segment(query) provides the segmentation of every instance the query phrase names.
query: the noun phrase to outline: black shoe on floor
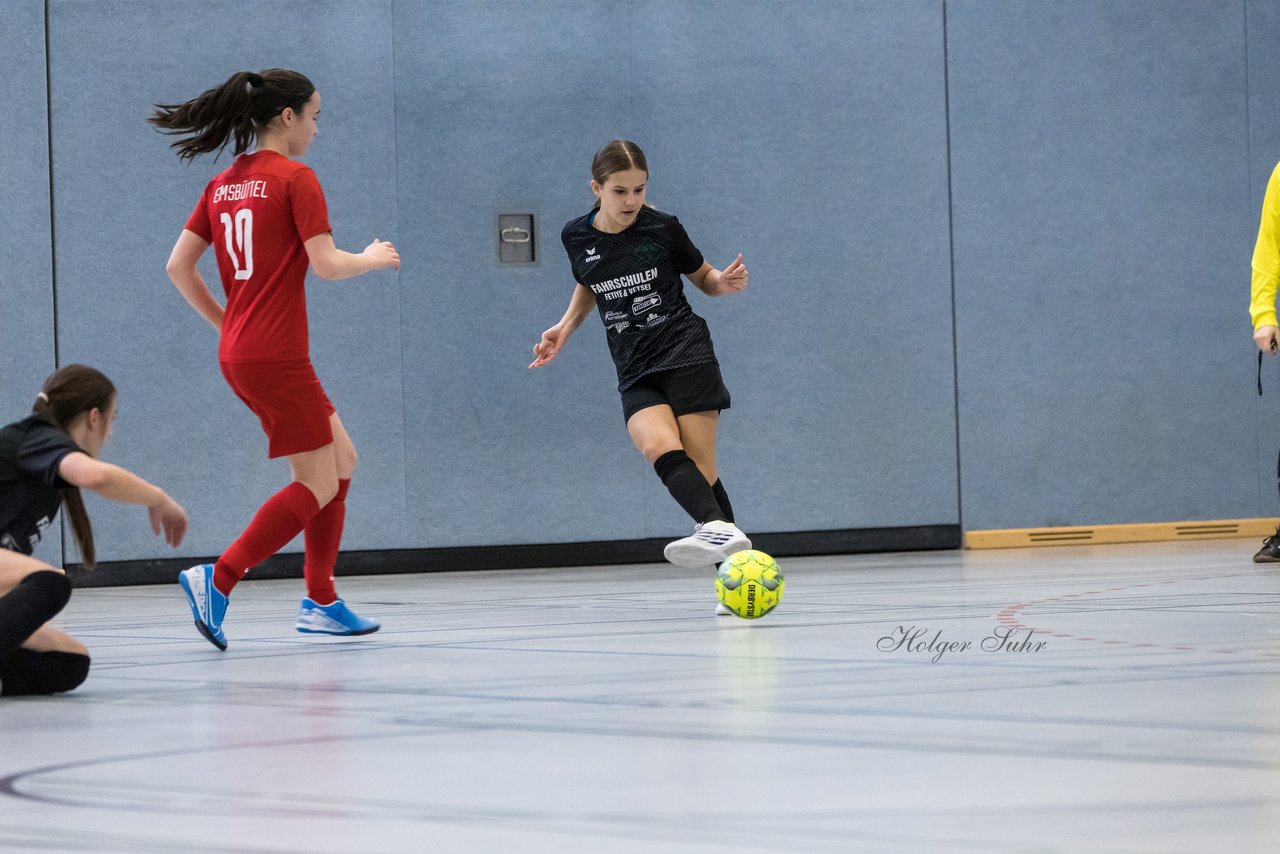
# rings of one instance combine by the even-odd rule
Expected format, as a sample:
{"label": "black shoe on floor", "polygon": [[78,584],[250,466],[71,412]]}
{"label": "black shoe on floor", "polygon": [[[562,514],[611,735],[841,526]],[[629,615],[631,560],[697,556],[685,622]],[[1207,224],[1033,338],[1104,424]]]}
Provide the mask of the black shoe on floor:
{"label": "black shoe on floor", "polygon": [[1262,548],[1254,555],[1253,560],[1256,563],[1263,563],[1280,562],[1280,528],[1277,528],[1277,532],[1264,540]]}

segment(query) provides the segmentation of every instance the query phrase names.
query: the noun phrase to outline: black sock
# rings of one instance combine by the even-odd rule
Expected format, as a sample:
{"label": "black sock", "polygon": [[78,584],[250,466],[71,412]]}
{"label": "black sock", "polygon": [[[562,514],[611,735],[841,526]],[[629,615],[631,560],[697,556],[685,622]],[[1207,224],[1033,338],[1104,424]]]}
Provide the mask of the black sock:
{"label": "black sock", "polygon": [[684,450],[674,450],[661,455],[653,464],[656,472],[680,506],[698,523],[725,519],[725,513],[719,504],[711,487],[696,465]]}
{"label": "black sock", "polygon": [[0,694],[7,696],[32,695],[44,695],[69,691],[83,683],[88,674],[91,658],[82,654],[56,651],[38,652],[21,648],[0,659]]}
{"label": "black sock", "polygon": [[725,522],[735,523],[734,512],[721,479],[718,479],[712,486],[713,493],[718,503],[726,516]]}
{"label": "black sock", "polygon": [[7,656],[16,650],[38,629],[61,611],[71,597],[71,584],[64,574],[43,569],[26,576],[12,591],[0,598],[0,658]]}

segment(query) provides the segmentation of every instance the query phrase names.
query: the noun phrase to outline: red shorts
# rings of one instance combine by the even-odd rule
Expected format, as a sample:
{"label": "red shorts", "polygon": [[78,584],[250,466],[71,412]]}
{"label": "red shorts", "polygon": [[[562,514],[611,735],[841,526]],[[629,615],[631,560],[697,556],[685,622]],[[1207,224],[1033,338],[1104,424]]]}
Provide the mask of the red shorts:
{"label": "red shorts", "polygon": [[318,449],[334,442],[329,417],[336,411],[325,393],[308,358],[284,362],[220,363],[225,379],[236,394],[260,420],[269,441],[269,458],[276,458]]}

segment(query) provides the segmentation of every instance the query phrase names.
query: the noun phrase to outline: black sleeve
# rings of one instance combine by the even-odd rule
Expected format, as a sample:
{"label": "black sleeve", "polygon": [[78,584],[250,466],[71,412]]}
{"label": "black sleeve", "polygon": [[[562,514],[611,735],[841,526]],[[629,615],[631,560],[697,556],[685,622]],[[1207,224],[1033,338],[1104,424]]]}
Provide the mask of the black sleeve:
{"label": "black sleeve", "polygon": [[570,242],[583,218],[579,217],[566,222],[561,231],[561,242],[567,254],[571,256]]}
{"label": "black sleeve", "polygon": [[569,264],[570,270],[576,283],[580,281],[578,277],[579,272],[575,264],[574,256],[569,244],[573,238],[575,225],[578,220],[570,220],[563,228],[561,232],[561,241],[565,251]]}
{"label": "black sleeve", "polygon": [[697,271],[704,263],[703,255],[691,241],[677,217],[671,216],[668,228],[673,242],[672,259],[678,271],[683,275],[689,275]]}
{"label": "black sleeve", "polygon": [[58,470],[60,462],[67,455],[81,450],[64,431],[52,425],[42,423],[34,426],[27,433],[18,448],[15,463],[18,468],[49,486],[63,487],[70,486],[59,477]]}

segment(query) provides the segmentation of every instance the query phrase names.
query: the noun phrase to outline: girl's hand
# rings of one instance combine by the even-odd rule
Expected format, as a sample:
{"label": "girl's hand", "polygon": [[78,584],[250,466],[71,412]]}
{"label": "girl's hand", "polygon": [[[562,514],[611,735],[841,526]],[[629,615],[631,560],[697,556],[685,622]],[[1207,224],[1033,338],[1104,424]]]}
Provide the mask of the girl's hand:
{"label": "girl's hand", "polygon": [[1280,329],[1275,326],[1264,326],[1258,328],[1253,334],[1253,338],[1260,351],[1267,353],[1275,353],[1280,345]]}
{"label": "girl's hand", "polygon": [[372,243],[368,245],[362,254],[372,262],[372,269],[378,270],[391,268],[398,270],[400,265],[400,256],[391,242],[387,241],[380,241],[375,237]]}
{"label": "girl's hand", "polygon": [[748,270],[742,262],[743,255],[739,253],[736,259],[721,272],[719,279],[720,290],[722,294],[745,290],[748,285]]}
{"label": "girl's hand", "polygon": [[147,508],[153,532],[159,536],[163,530],[165,540],[170,546],[177,547],[181,542],[186,532],[188,524],[188,519],[184,509],[166,494],[162,500]]}
{"label": "girl's hand", "polygon": [[527,367],[531,369],[544,366],[554,359],[568,338],[562,327],[558,325],[550,328],[542,333],[540,342],[534,345],[533,349],[536,359]]}

